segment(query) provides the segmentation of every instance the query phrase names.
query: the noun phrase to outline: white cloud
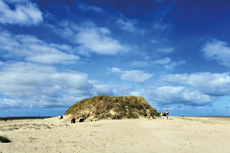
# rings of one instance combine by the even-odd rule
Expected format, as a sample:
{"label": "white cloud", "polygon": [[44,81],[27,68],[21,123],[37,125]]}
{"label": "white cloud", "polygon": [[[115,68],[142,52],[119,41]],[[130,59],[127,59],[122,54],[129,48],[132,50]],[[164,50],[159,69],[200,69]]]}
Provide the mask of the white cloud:
{"label": "white cloud", "polygon": [[[55,52],[57,53],[56,55],[54,51],[53,53],[48,54],[36,55],[30,56],[25,58],[26,61],[29,61],[43,63],[50,64],[55,63],[59,63],[63,61],[76,61],[80,58],[79,57],[74,55],[70,55],[65,53],[59,52]],[[64,63],[68,63],[68,62],[64,62]],[[69,62],[69,63],[73,63],[71,62]]]}
{"label": "white cloud", "polygon": [[30,0],[2,0],[4,1],[11,4],[15,4],[28,2]]}
{"label": "white cloud", "polygon": [[169,103],[178,104],[197,105],[202,105],[211,104],[209,103],[213,100],[212,99],[211,97],[207,95],[203,95],[203,94],[196,90],[190,89],[186,89],[185,87],[177,86],[179,87],[165,86],[161,86],[163,87],[156,88],[156,90],[152,93],[155,100],[157,102],[161,104],[171,104]]}
{"label": "white cloud", "polygon": [[119,74],[123,72],[118,68],[115,67],[111,69],[111,72],[114,73],[118,73]]}
{"label": "white cloud", "polygon": [[130,63],[132,65],[130,66],[137,67],[143,67],[149,65],[149,62],[145,61],[134,61]]}
{"label": "white cloud", "polygon": [[89,11],[94,11],[98,13],[103,13],[104,11],[100,8],[95,6],[91,6],[86,4],[80,3],[78,6],[79,9],[84,12]]}
{"label": "white cloud", "polygon": [[76,37],[76,42],[87,49],[89,49],[99,54],[109,54],[113,55],[118,53],[119,52],[129,51],[128,50],[130,49],[126,46],[122,45],[115,39],[114,39],[110,36],[110,32],[108,29],[104,28],[95,28],[93,29],[86,29],[78,33]]}
{"label": "white cloud", "polygon": [[124,96],[124,95],[128,96],[132,95],[137,96],[141,96],[145,98],[152,106],[176,105],[198,106],[202,106],[209,105],[216,99],[214,98],[209,96],[202,93],[195,89],[189,88],[189,89],[183,86],[176,86],[178,87],[170,86],[162,86],[158,87],[152,86],[144,86],[146,87],[141,89],[137,89],[132,85],[128,85],[111,83],[99,82],[91,79],[90,83],[94,85],[95,96],[98,95],[107,95]]}
{"label": "white cloud", "polygon": [[[210,78],[209,74],[206,74],[206,78],[199,79],[200,76],[193,77],[188,75],[166,75],[161,79],[164,81],[183,84],[188,84],[195,88],[187,88],[184,86],[176,86],[178,87],[171,86],[149,87],[141,89],[136,89],[131,85],[109,83],[105,83],[93,80],[88,81],[86,74],[74,71],[62,72],[58,72],[56,68],[52,66],[40,66],[36,64],[22,62],[9,64],[1,62],[0,67],[0,93],[2,96],[0,99],[0,107],[44,107],[48,108],[53,107],[68,107],[78,101],[90,96],[103,95],[117,96],[126,95],[130,95],[143,96],[150,103],[158,106],[163,105],[181,104],[186,105],[210,105],[214,99],[206,94],[202,94],[200,83],[205,81],[209,83],[205,85],[207,89],[211,88],[220,84],[225,86],[230,92],[230,79],[227,74],[221,77],[217,75]],[[120,76],[121,80],[136,82],[142,82],[150,79],[153,75],[138,70],[124,71],[114,67],[109,71]]]}
{"label": "white cloud", "polygon": [[162,76],[162,80],[165,81],[171,82],[175,84],[180,84],[189,85],[205,94],[216,96],[229,95],[230,93],[230,77],[228,73],[217,74],[207,73],[194,73],[194,74],[187,75],[189,74],[174,74]]}
{"label": "white cloud", "polygon": [[158,87],[150,86],[145,89],[140,89],[134,90],[130,93],[132,93],[143,96],[150,104],[155,106],[172,105],[181,105],[179,104],[186,105],[190,105],[190,106],[194,105],[198,106],[199,104],[200,106],[207,105],[211,105],[209,104],[215,99],[207,95],[203,94],[197,90],[193,89],[187,89],[186,87],[180,86],[175,87],[173,86],[164,86]]}
{"label": "white cloud", "polygon": [[112,84],[95,84],[94,86],[95,96],[100,95],[107,95],[114,96],[114,94],[115,94],[113,90],[113,86],[110,85]]}
{"label": "white cloud", "polygon": [[122,71],[118,68],[113,68],[109,70],[113,73],[118,73],[116,74],[120,75],[120,79],[126,81],[137,82],[139,83],[144,82],[149,79],[154,75],[152,74],[142,72],[144,71],[139,70],[123,71]]}
{"label": "white cloud", "polygon": [[133,70],[129,71],[123,71],[123,73],[121,75],[121,80],[129,81],[138,82],[143,82],[149,79],[154,75],[152,74],[142,72],[144,71],[138,70]]}
{"label": "white cloud", "polygon": [[[8,1],[4,2],[3,0],[0,0],[0,23],[5,24],[10,24],[29,25],[36,25],[43,21],[42,12],[40,11],[35,3],[32,3],[28,1],[18,1],[16,4],[16,1],[11,1],[13,2]],[[14,4],[15,9],[13,10],[8,6],[6,2]]]}
{"label": "white cloud", "polygon": [[120,28],[126,31],[127,31],[140,34],[144,34],[145,32],[146,31],[135,26],[137,23],[135,20],[124,19],[126,20],[125,22],[123,19],[119,18],[116,22],[116,24],[118,24]]}
{"label": "white cloud", "polygon": [[8,107],[12,108],[25,107],[27,106],[27,105],[18,99],[17,98],[9,99],[4,98],[0,98],[0,105],[1,103],[0,108],[10,108]]}
{"label": "white cloud", "polygon": [[150,42],[155,44],[159,42],[156,40],[151,39]]}
{"label": "white cloud", "polygon": [[228,47],[226,46],[226,42],[221,41],[217,40],[214,40],[214,41],[207,43],[206,44],[202,49],[201,51],[205,52],[204,53],[204,57],[205,55],[206,59],[211,60],[217,60],[220,64],[225,66],[230,67],[230,47]]}
{"label": "white cloud", "polygon": [[103,54],[114,55],[120,52],[125,52],[130,50],[130,47],[120,44],[120,42],[112,37],[111,35],[111,31],[107,28],[103,27],[98,27],[92,22],[85,22],[82,26],[78,26],[74,23],[69,21],[63,21],[58,29],[52,29],[54,30],[62,37],[68,39],[72,42],[78,45],[79,51],[82,55],[89,55],[89,52],[94,52],[98,54]]}
{"label": "white cloud", "polygon": [[123,84],[119,84],[103,82],[98,81],[94,80],[89,80],[90,85],[91,84],[93,84],[94,88],[93,89],[94,94],[93,94],[94,96],[101,95],[120,96],[129,96],[131,91],[135,89],[134,88],[132,85]]}
{"label": "white cloud", "polygon": [[174,70],[175,68],[176,67],[177,67],[186,63],[186,61],[184,60],[177,62],[171,62],[170,64],[163,66],[167,69],[170,70]]}
{"label": "white cloud", "polygon": [[[40,40],[33,36],[27,35],[14,35],[6,31],[4,31],[0,33],[0,44],[1,46],[0,51],[5,52],[7,52],[1,56],[8,58],[22,58],[27,61],[34,62],[49,64],[58,63],[68,63],[75,62],[79,60],[79,57],[75,55],[66,53],[67,52],[73,52],[74,49],[69,46],[65,45],[52,44],[48,44]],[[16,57],[14,56],[17,55]]]}
{"label": "white cloud", "polygon": [[144,67],[150,65],[158,66],[162,66],[166,69],[169,70],[173,70],[177,67],[186,63],[186,61],[184,60],[176,62],[172,62],[170,58],[168,57],[167,57],[163,59],[159,59],[152,61],[134,61],[130,63],[131,66],[136,67]]}
{"label": "white cloud", "polygon": [[74,71],[64,72],[58,72],[55,67],[49,66],[41,66],[34,64],[21,62],[17,63],[8,64],[4,63],[0,68],[0,94],[2,95],[0,101],[0,106],[3,107],[9,106],[10,107],[49,107],[51,106],[56,107],[63,106],[68,107],[73,104],[77,102],[76,100],[80,98],[87,97],[91,95],[91,90],[93,89],[93,85],[89,83],[86,74]]}
{"label": "white cloud", "polygon": [[159,48],[156,50],[157,52],[166,53],[171,53],[175,50],[174,49],[173,47],[168,47],[170,48]]}
{"label": "white cloud", "polygon": [[170,27],[169,25],[161,23],[155,23],[153,26],[154,29],[160,31],[158,30],[162,31]]}
{"label": "white cloud", "polygon": [[170,63],[171,61],[171,59],[167,57],[166,58],[153,61],[154,64],[164,65]]}
{"label": "white cloud", "polygon": [[54,32],[58,34],[62,37],[68,39],[72,42],[73,42],[77,41],[75,40],[75,36],[79,30],[81,30],[83,29],[74,23],[75,22],[65,20],[60,22],[59,23],[59,27],[55,27],[51,25],[50,26]]}

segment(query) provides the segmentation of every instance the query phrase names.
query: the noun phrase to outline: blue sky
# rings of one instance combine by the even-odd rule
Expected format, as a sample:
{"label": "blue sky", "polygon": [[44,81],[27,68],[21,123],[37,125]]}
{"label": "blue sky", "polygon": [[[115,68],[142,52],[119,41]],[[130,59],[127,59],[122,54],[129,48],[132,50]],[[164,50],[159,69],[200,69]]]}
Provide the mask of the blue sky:
{"label": "blue sky", "polygon": [[150,104],[160,112],[165,112],[166,108],[170,110],[170,115],[205,115],[230,116],[230,28],[230,19],[229,2],[224,0],[105,0],[0,0],[0,111],[0,116],[20,116],[33,115],[50,116],[64,114],[69,107],[82,99],[98,95],[121,96],[127,96],[131,95],[144,97]]}

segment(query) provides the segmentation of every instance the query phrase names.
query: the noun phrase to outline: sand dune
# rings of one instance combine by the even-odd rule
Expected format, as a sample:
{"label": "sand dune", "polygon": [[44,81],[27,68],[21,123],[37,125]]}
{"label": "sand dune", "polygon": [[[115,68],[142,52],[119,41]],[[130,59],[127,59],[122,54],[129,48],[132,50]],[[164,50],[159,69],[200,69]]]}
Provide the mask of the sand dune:
{"label": "sand dune", "polygon": [[197,152],[206,153],[229,152],[230,146],[230,130],[230,118],[205,118],[189,117],[185,118],[175,117],[170,117],[167,121],[164,117],[151,120],[145,118],[137,119],[115,120],[109,120],[71,124],[69,120],[67,120],[65,115],[63,120],[59,120],[59,117],[55,117],[47,119],[21,120],[5,121],[0,121],[0,136],[6,136],[13,142],[9,143],[0,143],[0,153],[24,153],[39,152],[43,153],[48,152],[57,152],[68,153],[75,152],[84,153],[119,152],[133,153],[136,152],[158,153],[162,152],[179,153],[199,153]]}

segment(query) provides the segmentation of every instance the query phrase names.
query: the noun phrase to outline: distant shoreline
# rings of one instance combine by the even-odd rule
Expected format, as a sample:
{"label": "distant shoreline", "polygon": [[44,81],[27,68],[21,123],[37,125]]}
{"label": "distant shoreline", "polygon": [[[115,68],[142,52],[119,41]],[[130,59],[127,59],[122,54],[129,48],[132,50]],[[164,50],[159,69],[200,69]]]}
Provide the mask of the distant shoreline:
{"label": "distant shoreline", "polygon": [[13,120],[18,119],[38,119],[47,118],[56,117],[54,116],[7,116],[5,117],[0,117],[0,120],[11,119],[15,119]]}
{"label": "distant shoreline", "polygon": [[[0,120],[5,120],[7,117],[7,119],[11,119],[11,118],[15,120],[16,119],[37,119],[48,118],[57,117],[55,116],[8,116],[4,117],[0,117]],[[230,116],[182,116],[185,117],[192,117],[203,118],[201,117],[206,118],[230,118]],[[183,117],[181,116],[171,116],[174,117]]]}
{"label": "distant shoreline", "polygon": [[[185,117],[203,117],[210,118],[208,117],[213,118],[217,117],[224,118],[230,118],[230,116],[182,116]],[[176,117],[183,117],[181,116],[173,116]]]}

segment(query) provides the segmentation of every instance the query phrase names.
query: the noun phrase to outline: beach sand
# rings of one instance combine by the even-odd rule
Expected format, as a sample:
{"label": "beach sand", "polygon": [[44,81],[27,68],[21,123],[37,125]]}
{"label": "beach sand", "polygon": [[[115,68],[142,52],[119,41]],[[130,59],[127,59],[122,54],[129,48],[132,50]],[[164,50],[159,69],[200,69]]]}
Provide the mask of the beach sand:
{"label": "beach sand", "polygon": [[165,117],[149,120],[147,118],[135,119],[113,120],[105,120],[93,122],[88,122],[72,124],[65,118],[59,121],[59,117],[55,117],[46,119],[40,119],[26,120],[0,121],[0,136],[6,136],[13,142],[9,143],[0,143],[0,153],[47,153],[60,153],[58,152],[67,153],[77,152],[82,153],[119,153],[140,153],[144,152],[149,153],[160,153],[164,152],[177,153],[227,153],[230,149],[230,118],[212,117],[169,117],[169,121]]}

